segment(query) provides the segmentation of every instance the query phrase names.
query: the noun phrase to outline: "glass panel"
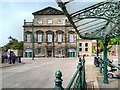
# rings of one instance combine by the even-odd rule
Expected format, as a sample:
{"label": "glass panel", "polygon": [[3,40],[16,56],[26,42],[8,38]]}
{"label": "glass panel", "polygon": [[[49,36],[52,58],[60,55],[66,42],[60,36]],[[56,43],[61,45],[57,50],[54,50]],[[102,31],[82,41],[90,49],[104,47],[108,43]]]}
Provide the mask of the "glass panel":
{"label": "glass panel", "polygon": [[82,47],[82,43],[79,43],[79,46]]}
{"label": "glass panel", "polygon": [[52,34],[48,34],[48,42],[52,42]]}
{"label": "glass panel", "polygon": [[73,34],[69,34],[69,42],[73,42],[74,40]]}
{"label": "glass panel", "polygon": [[58,34],[58,42],[62,42],[62,34]]}
{"label": "glass panel", "polygon": [[38,34],[38,42],[42,42],[42,34]]}
{"label": "glass panel", "polygon": [[88,51],[88,48],[85,48],[85,51]]}
{"label": "glass panel", "polygon": [[31,42],[30,34],[27,34],[27,42]]}
{"label": "glass panel", "polygon": [[103,0],[93,0],[95,1],[89,0],[73,0],[73,1],[68,3],[65,5],[67,10],[69,14],[71,14],[75,12],[83,9],[93,5],[99,2],[105,1]]}

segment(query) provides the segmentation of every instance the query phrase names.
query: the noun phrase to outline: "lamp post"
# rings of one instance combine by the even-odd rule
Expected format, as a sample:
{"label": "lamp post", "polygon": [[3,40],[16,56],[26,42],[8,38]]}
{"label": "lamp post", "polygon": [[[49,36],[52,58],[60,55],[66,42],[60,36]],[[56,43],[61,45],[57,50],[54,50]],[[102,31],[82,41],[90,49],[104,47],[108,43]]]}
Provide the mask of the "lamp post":
{"label": "lamp post", "polygon": [[[9,57],[10,61],[9,64],[11,64],[11,41],[10,44],[10,57],[9,55],[10,59]],[[10,42],[13,38],[11,36],[7,38],[10,39]]]}

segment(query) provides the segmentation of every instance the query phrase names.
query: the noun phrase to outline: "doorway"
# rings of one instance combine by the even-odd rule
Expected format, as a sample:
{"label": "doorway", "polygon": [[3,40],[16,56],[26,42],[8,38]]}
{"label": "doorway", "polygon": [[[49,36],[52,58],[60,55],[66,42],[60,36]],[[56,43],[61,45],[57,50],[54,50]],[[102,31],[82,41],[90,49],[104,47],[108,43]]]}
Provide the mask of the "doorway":
{"label": "doorway", "polygon": [[52,57],[52,49],[48,49],[47,52],[47,57]]}

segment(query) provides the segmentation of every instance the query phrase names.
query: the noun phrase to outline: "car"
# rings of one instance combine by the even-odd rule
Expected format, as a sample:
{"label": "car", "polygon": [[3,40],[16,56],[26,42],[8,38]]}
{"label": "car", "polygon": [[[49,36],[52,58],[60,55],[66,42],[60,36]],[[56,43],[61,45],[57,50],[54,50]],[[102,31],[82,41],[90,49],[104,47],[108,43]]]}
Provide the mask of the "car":
{"label": "car", "polygon": [[114,72],[108,72],[107,74],[108,78],[120,78],[120,75],[118,75]]}

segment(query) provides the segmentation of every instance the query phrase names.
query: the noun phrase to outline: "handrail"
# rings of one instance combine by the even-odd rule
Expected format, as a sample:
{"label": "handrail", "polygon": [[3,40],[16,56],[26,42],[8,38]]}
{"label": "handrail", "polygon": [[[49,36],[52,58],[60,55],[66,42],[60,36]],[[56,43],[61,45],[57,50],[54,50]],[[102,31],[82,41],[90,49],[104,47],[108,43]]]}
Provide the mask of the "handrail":
{"label": "handrail", "polygon": [[115,67],[119,69],[120,71],[120,67],[117,66],[113,64],[108,61],[106,61],[106,62]]}
{"label": "handrail", "polygon": [[73,82],[75,79],[79,71],[79,68],[78,68],[71,80],[68,85],[66,89],[67,90],[69,90],[73,83]]}

